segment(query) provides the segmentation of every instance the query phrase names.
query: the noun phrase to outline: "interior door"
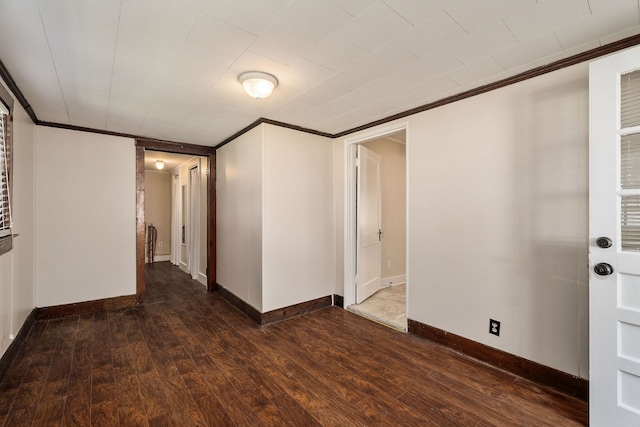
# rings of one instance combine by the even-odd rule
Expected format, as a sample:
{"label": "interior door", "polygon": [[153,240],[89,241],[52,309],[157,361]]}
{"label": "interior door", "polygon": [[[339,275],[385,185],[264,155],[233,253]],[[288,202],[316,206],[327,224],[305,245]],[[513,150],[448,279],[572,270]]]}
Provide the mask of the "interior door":
{"label": "interior door", "polygon": [[177,175],[172,175],[172,204],[171,227],[171,263],[174,265],[179,265],[180,251],[180,241],[181,243],[180,234],[180,227],[181,221],[180,217],[181,213],[180,195],[181,191],[180,180],[178,173]]}
{"label": "interior door", "polygon": [[188,268],[193,280],[197,280],[199,271],[200,245],[200,169],[198,164],[189,170],[190,178],[189,212],[188,243]]}
{"label": "interior door", "polygon": [[590,426],[640,426],[640,70],[640,48],[635,48],[594,62],[590,65],[590,159],[589,164],[590,260]]}
{"label": "interior door", "polygon": [[381,159],[379,155],[359,144],[358,149],[357,184],[357,247],[356,286],[356,303],[361,303],[378,290],[381,285],[381,241],[382,237],[381,222],[381,188],[380,165]]}

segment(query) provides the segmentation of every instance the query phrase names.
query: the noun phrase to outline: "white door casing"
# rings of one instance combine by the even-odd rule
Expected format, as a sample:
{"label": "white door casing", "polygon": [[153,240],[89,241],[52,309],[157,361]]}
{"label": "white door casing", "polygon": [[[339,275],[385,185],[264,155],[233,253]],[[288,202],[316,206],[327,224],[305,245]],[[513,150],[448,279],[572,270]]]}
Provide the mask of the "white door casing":
{"label": "white door casing", "polygon": [[[407,158],[409,150],[408,122],[400,122],[349,138],[344,140],[344,198],[343,249],[344,262],[343,279],[343,286],[344,308],[356,303],[356,255],[357,249],[356,206],[357,190],[356,186],[357,174],[355,163],[357,155],[357,147],[365,142],[402,131],[406,132]],[[407,303],[410,290],[409,263],[409,239],[406,238],[406,255],[407,263],[405,267],[407,287]],[[406,236],[409,236],[409,222],[408,193],[407,191],[406,205],[407,209],[406,226]],[[409,168],[407,163],[405,174],[408,184]],[[407,317],[409,314],[409,309],[407,304]]]}
{"label": "white door casing", "polygon": [[[625,127],[621,123],[621,77],[640,68],[640,48],[634,48],[590,63],[589,213],[590,217],[589,235],[590,301],[589,325],[590,345],[590,425],[595,427],[606,426],[640,426],[640,250],[634,249],[628,237],[623,237],[623,213],[626,231],[629,223],[640,224],[640,185],[622,185],[622,182],[640,180],[640,123]],[[608,275],[596,274],[595,269],[605,269],[601,263],[609,264],[614,272]],[[596,242],[603,237],[611,239],[611,247]],[[624,163],[633,165],[622,174],[620,166]],[[622,148],[635,145],[637,149],[627,150],[622,156]],[[623,202],[633,207],[623,209]],[[633,139],[637,133],[637,144]]]}
{"label": "white door casing", "polygon": [[361,303],[381,288],[381,183],[380,168],[381,156],[359,144],[358,149],[357,178],[357,263],[356,303]]}

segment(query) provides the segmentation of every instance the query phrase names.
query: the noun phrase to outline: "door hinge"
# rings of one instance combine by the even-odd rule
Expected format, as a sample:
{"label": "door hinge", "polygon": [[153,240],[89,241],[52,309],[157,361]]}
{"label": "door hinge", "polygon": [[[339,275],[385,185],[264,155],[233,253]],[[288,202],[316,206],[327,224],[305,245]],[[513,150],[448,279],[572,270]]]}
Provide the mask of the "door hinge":
{"label": "door hinge", "polygon": [[356,168],[360,166],[360,160],[361,159],[357,158],[355,160],[355,166]]}

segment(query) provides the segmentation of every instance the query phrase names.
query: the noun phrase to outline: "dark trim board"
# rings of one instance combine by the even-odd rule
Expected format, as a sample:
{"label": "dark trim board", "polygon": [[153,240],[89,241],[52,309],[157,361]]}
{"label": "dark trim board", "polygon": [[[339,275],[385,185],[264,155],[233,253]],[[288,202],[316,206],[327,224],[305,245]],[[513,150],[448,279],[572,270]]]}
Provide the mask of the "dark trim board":
{"label": "dark trim board", "polygon": [[3,379],[5,374],[15,359],[31,330],[36,320],[36,311],[34,308],[27,317],[13,340],[5,352],[0,359],[0,383]]}
{"label": "dark trim board", "polygon": [[342,308],[344,308],[344,297],[340,295],[336,294],[334,294],[333,297],[333,305]]}
{"label": "dark trim board", "polygon": [[264,325],[288,319],[297,316],[305,314],[324,308],[332,306],[332,295],[327,296],[308,301],[285,307],[270,311],[262,314],[261,324]]}
{"label": "dark trim board", "polygon": [[640,44],[640,34],[639,34],[602,46],[541,66],[532,69],[504,79],[476,88],[427,104],[375,121],[334,134],[332,138],[337,138],[341,137],[422,112],[456,102],[468,98],[498,89],[555,71],[584,62],[598,58]]}
{"label": "dark trim board", "polygon": [[303,127],[270,119],[261,117],[244,128],[215,145],[213,148],[218,149],[263,123],[286,128],[312,134],[329,138],[335,138],[333,134]]}
{"label": "dark trim board", "polygon": [[140,138],[136,140],[136,146],[145,148],[147,150],[166,152],[182,154],[189,154],[199,156],[209,156],[215,153],[214,147],[205,146],[194,144],[170,142],[171,141],[162,141],[154,139]]}
{"label": "dark trim board", "polygon": [[601,57],[640,44],[640,34],[639,34],[602,46],[544,65],[532,69],[513,76],[430,103],[371,122],[333,134],[263,118],[259,119],[213,147],[217,149],[223,146],[262,123],[271,124],[331,138],[339,138],[396,120],[462,100],[514,84],[574,65]]}
{"label": "dark trim board", "polygon": [[[13,114],[14,108],[14,100],[12,95],[7,91],[3,85],[0,85],[0,101],[6,106],[10,113],[11,114]],[[2,76],[1,72],[0,76]]]}
{"label": "dark trim board", "polygon": [[259,120],[263,123],[281,127],[312,134],[329,138],[335,138],[335,135],[330,133],[316,130],[296,125],[274,120],[266,118],[262,118]]}
{"label": "dark trim board", "polygon": [[225,299],[239,310],[244,313],[256,323],[262,326],[288,319],[297,316],[309,313],[332,305],[332,296],[330,295],[312,300],[262,313],[254,307],[241,299],[218,283],[217,282],[215,289]]}
{"label": "dark trim board", "polygon": [[[156,144],[170,144],[177,147],[194,146],[200,147],[203,150],[213,150],[213,147],[202,145],[198,145],[174,141],[167,141],[144,136],[137,135],[126,133],[92,128],[74,125],[38,120],[35,124],[40,126],[63,129],[112,136],[133,139],[140,141],[144,141],[151,145]],[[170,150],[161,150],[164,151],[172,151]]]}
{"label": "dark trim board", "polygon": [[245,314],[255,322],[261,324],[262,317],[261,319],[262,314],[255,308],[228,290],[218,283],[216,283],[215,288],[216,292],[217,292],[230,303],[239,310]]}
{"label": "dark trim board", "polygon": [[102,299],[54,306],[46,307],[39,307],[35,309],[35,316],[37,320],[56,318],[71,315],[97,312],[109,310],[114,310],[134,307],[138,305],[136,295],[122,296]]}
{"label": "dark trim board", "polygon": [[427,104],[375,121],[353,128],[337,133],[333,137],[341,137],[376,126],[449,104],[521,82],[536,77],[571,66],[598,58],[640,44],[640,34],[596,48],[544,65],[535,68],[501,80],[491,83]]}
{"label": "dark trim board", "polygon": [[589,389],[589,381],[517,356],[448,332],[422,323],[412,319],[408,319],[408,332],[437,343],[514,374],[544,386],[550,387],[584,401],[588,401]]}
{"label": "dark trim board", "polygon": [[[223,146],[262,123],[270,124],[330,138],[338,138],[395,120],[494,90],[557,70],[601,57],[640,44],[640,34],[638,34],[606,45],[595,48],[549,64],[540,66],[511,77],[495,82],[449,97],[362,125],[333,134],[326,132],[307,128],[266,118],[260,118],[217,144],[213,143],[212,147],[202,146],[214,150]],[[39,119],[10,74],[5,65],[0,60],[0,76],[14,94],[31,119],[34,124],[43,126],[96,133],[178,145],[191,145],[178,142],[163,141],[142,136],[66,124],[43,121]]]}
{"label": "dark trim board", "polygon": [[17,85],[15,81],[2,61],[0,59],[0,77],[6,84],[9,89],[15,96],[23,108],[27,113],[34,124],[36,124],[41,121],[37,117],[33,109],[22,92]]}
{"label": "dark trim board", "polygon": [[248,132],[262,123],[262,118],[256,120],[244,128],[233,134],[214,146],[215,150],[221,147],[234,140],[240,136]]}

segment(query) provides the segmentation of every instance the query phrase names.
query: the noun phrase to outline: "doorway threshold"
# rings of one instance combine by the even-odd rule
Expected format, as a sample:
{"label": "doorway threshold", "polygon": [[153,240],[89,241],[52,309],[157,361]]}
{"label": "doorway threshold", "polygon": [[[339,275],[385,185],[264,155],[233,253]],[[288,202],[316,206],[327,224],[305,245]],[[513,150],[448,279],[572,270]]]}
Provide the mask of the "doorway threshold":
{"label": "doorway threshold", "polygon": [[403,332],[407,332],[406,301],[406,283],[381,289],[360,304],[354,304],[346,307],[347,310],[381,324]]}

